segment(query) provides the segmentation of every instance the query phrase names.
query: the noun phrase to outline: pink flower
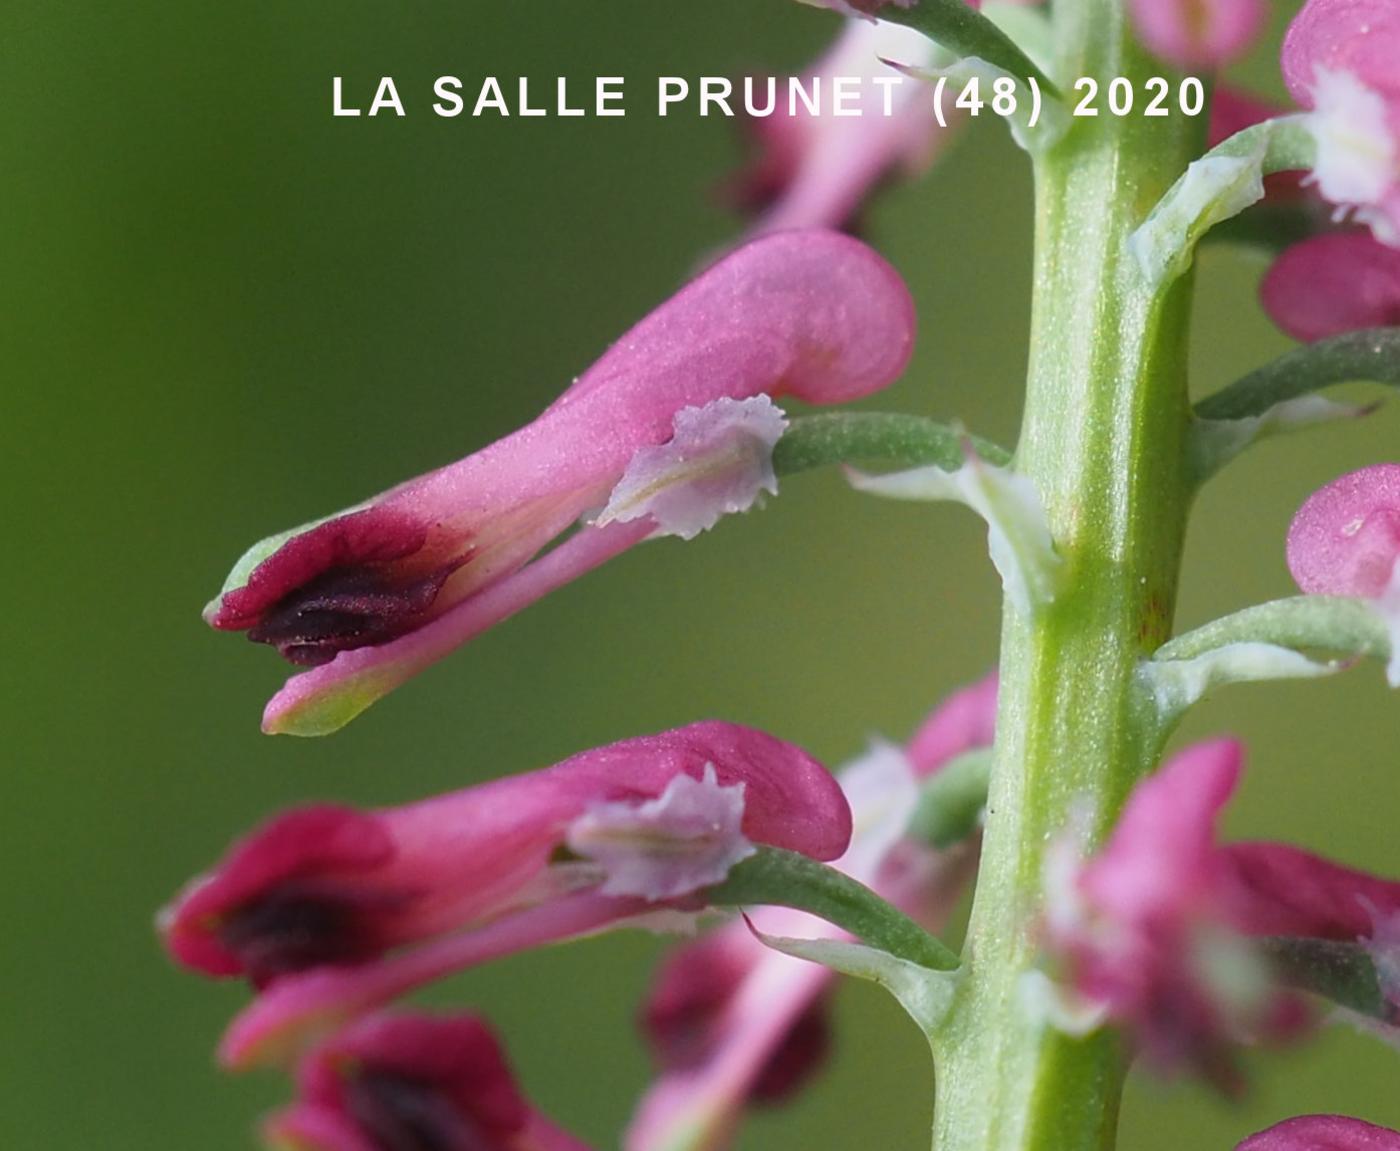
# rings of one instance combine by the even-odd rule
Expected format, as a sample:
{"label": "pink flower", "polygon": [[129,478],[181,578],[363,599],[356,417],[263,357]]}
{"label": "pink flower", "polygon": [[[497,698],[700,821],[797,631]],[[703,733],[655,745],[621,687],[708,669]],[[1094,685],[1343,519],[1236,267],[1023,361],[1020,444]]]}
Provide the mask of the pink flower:
{"label": "pink flower", "polygon": [[1400,1151],[1400,1133],[1355,1119],[1336,1115],[1309,1115],[1290,1119],[1251,1136],[1238,1145],[1236,1151]]}
{"label": "pink flower", "polygon": [[1088,862],[1075,859],[1068,839],[1055,846],[1047,869],[1046,948],[1062,963],[1083,1012],[1128,1028],[1146,1057],[1162,1069],[1190,1065],[1227,1089],[1239,1085],[1230,1047],[1246,1038],[1288,1038],[1304,1021],[1302,1002],[1277,984],[1265,958],[1250,937],[1284,936],[1352,942],[1376,934],[1375,921],[1388,922],[1400,906],[1400,884],[1369,876],[1286,845],[1269,843],[1217,845],[1217,819],[1239,780],[1243,749],[1234,741],[1218,741],[1189,748],[1135,788],[1106,846]]}
{"label": "pink flower", "polygon": [[[713,1151],[728,1144],[747,1104],[771,1104],[787,1099],[821,1069],[830,1043],[829,1003],[835,975],[830,970],[767,949],[746,924],[738,921],[675,950],[659,970],[640,1020],[661,1073],[641,1102],[623,1144],[628,1151]],[[990,745],[995,722],[996,680],[993,676],[954,695],[926,721],[905,751],[881,745],[841,773],[857,830],[849,849],[837,865],[937,931],[955,903],[975,863],[975,849],[966,847],[935,854],[901,839],[917,793],[917,783],[963,752]],[[839,929],[784,908],[751,910],[751,922],[768,934],[844,939]]]}
{"label": "pink flower", "polygon": [[1383,243],[1400,247],[1400,73],[1394,66],[1400,54],[1400,11],[1391,0],[1309,0],[1290,26],[1283,46],[1282,63],[1285,81],[1298,104],[1311,111],[1310,126],[1319,147],[1315,173],[1320,191],[1330,201],[1354,212]]}
{"label": "pink flower", "polygon": [[1367,328],[1400,325],[1400,251],[1380,244],[1367,232],[1334,232],[1307,239],[1289,248],[1275,261],[1261,284],[1261,302],[1272,319],[1290,336],[1308,342]]}
{"label": "pink flower", "polygon": [[1082,865],[1057,854],[1053,859],[1046,921],[1048,948],[1064,962],[1076,995],[1106,1018],[1130,1029],[1146,1057],[1160,1068],[1190,1064],[1221,1084],[1235,1085],[1227,1042],[1243,1027],[1267,1026],[1273,1006],[1265,978],[1247,949],[1236,945],[1220,895],[1221,866],[1214,842],[1218,813],[1236,785],[1242,752],[1236,743],[1220,742],[1189,749],[1137,786],[1103,852]]}
{"label": "pink flower", "polygon": [[1296,515],[1288,532],[1287,551],[1289,568],[1300,588],[1307,594],[1349,596],[1369,600],[1389,630],[1391,643],[1390,685],[1400,687],[1400,464],[1377,464],[1345,475],[1311,495]]}
{"label": "pink flower", "polygon": [[[769,400],[788,396],[819,405],[851,400],[882,388],[899,376],[911,351],[914,326],[912,303],[899,275],[868,247],[834,233],[801,231],[758,240],[721,261],[638,324],[534,422],[483,450],[341,513],[259,543],[241,559],[205,616],[216,628],[242,630],[313,670],[293,678],[267,707],[265,730],[317,734],[340,727],[379,697],[486,628],[647,537],[674,534],[688,538],[776,487],[770,464],[771,447],[786,425]],[[540,550],[598,508],[596,521],[538,559]]]}
{"label": "pink flower", "polygon": [[[914,78],[900,75],[882,61],[924,68],[931,63],[935,46],[920,33],[897,25],[852,18],[833,45],[800,79],[805,91],[821,95],[820,116],[799,99],[790,100],[785,85],[773,80],[775,104],[770,115],[753,117],[745,122],[755,149],[755,156],[730,184],[730,195],[741,208],[758,213],[749,234],[765,234],[791,228],[850,226],[869,194],[887,177],[897,172],[916,173],[932,162],[945,137],[936,124],[929,88]],[[837,115],[833,106],[837,77],[861,78],[857,97],[845,102],[850,114]]]}
{"label": "pink flower", "polygon": [[1311,495],[1296,514],[1287,536],[1288,565],[1299,587],[1306,593],[1380,599],[1395,581],[1400,549],[1400,464],[1378,464],[1344,475]]}
{"label": "pink flower", "polygon": [[[240,842],[214,871],[191,884],[161,918],[166,945],[182,964],[214,976],[246,975],[257,985],[271,984],[257,1006],[259,1044],[288,1032],[301,1014],[350,1015],[454,969],[532,945],[600,928],[658,907],[694,905],[699,891],[722,880],[758,844],[774,845],[828,861],[842,854],[850,838],[850,811],[839,787],[822,766],[796,747],[750,729],[709,721],[584,752],[548,769],[507,778],[406,807],[369,812],[322,806],[284,814]],[[340,988],[340,1006],[313,1009],[307,987]]]}
{"label": "pink flower", "polygon": [[1130,0],[1129,10],[1142,43],[1156,56],[1182,69],[1204,68],[1215,70],[1248,52],[1263,30],[1269,13],[1263,0]]}
{"label": "pink flower", "polygon": [[532,1108],[520,1094],[497,1041],[483,1022],[472,1016],[443,1017],[382,1014],[360,1020],[311,1053],[298,1068],[298,1101],[266,1122],[263,1135],[271,1146],[289,1151],[499,1151],[587,1151],[585,1145],[557,1128]]}

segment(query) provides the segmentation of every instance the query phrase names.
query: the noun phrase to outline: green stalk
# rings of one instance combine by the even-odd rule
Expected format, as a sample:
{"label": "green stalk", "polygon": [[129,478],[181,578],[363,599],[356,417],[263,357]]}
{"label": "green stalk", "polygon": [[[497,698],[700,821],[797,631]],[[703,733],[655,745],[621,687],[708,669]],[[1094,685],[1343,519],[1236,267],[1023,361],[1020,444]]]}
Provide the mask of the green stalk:
{"label": "green stalk", "polygon": [[1036,158],[1037,222],[1031,353],[1024,424],[1015,465],[1038,485],[1064,565],[1064,586],[1053,602],[1027,618],[1008,605],[1004,620],[998,729],[981,868],[964,957],[964,975],[947,1021],[933,1037],[938,1061],[936,1151],[1100,1151],[1113,1147],[1126,1057],[1111,1031],[1075,1038],[1053,1028],[1027,991],[1025,976],[1039,965],[1035,925],[1041,909],[1045,848],[1085,803],[1090,848],[1101,842],[1135,781],[1152,767],[1161,748],[1134,686],[1134,668],[1170,635],[1190,489],[1185,459],[1190,275],[1159,293],[1149,286],[1127,245],[1131,234],[1200,149],[1206,117],[1113,117],[1103,105],[1110,79],[1130,79],[1141,104],[1144,80],[1163,71],[1130,42],[1120,0],[1056,0],[1057,73],[1068,92],[1078,76],[1096,77],[1100,83],[1099,117],[1075,119],[1063,140]]}

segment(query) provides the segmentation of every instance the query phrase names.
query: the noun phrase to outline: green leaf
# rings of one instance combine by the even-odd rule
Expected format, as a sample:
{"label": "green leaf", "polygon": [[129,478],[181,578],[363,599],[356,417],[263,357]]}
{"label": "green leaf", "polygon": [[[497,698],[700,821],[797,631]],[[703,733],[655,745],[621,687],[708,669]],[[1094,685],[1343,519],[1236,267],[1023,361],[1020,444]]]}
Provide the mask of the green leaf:
{"label": "green leaf", "polygon": [[707,902],[719,906],[774,905],[805,911],[837,926],[881,951],[933,970],[953,970],[960,964],[957,956],[913,920],[859,882],[831,867],[794,852],[765,846],[731,870],[725,882],[707,890]]}
{"label": "green leaf", "polygon": [[956,757],[934,774],[922,788],[920,799],[907,829],[907,834],[937,849],[945,849],[962,842],[979,828],[988,793],[993,757],[992,749],[981,748]]}
{"label": "green leaf", "polygon": [[1339,404],[1320,396],[1308,394],[1276,403],[1259,415],[1228,419],[1194,419],[1189,430],[1188,449],[1193,476],[1197,484],[1203,483],[1254,444],[1264,439],[1341,421],[1358,419],[1373,413],[1375,405],[1362,406]]}
{"label": "green leaf", "polygon": [[936,465],[953,469],[963,464],[965,444],[970,443],[981,458],[996,464],[1008,464],[1012,455],[1001,447],[952,427],[923,417],[893,413],[843,412],[808,416],[794,419],[774,450],[773,461],[776,474],[785,476],[826,465],[861,462],[880,462],[904,466]]}
{"label": "green leaf", "polygon": [[1317,662],[1288,647],[1266,642],[1240,641],[1209,649],[1191,658],[1168,659],[1154,658],[1140,666],[1139,678],[1163,728],[1173,727],[1188,710],[1216,688],[1232,684],[1323,677],[1340,670],[1340,665]]}
{"label": "green leaf", "polygon": [[1257,605],[1225,617],[1171,640],[1156,652],[1152,662],[1190,660],[1232,644],[1255,642],[1272,644],[1298,651],[1314,651],[1330,655],[1387,659],[1390,655],[1391,643],[1386,624],[1379,614],[1364,600],[1323,596],[1299,596]]}
{"label": "green leaf", "polygon": [[1264,198],[1263,177],[1277,172],[1313,167],[1317,147],[1302,114],[1263,121],[1232,136],[1192,163],[1131,236],[1130,245],[1148,283],[1160,289],[1183,274],[1191,265],[1197,243],[1215,226],[1236,216]]}
{"label": "green leaf", "polygon": [[1258,941],[1276,977],[1287,986],[1320,996],[1361,1015],[1390,1024],[1395,1024],[1394,1010],[1387,1000],[1371,953],[1363,943],[1301,938],[1275,937]]}
{"label": "green leaf", "polygon": [[902,8],[891,2],[880,9],[879,19],[913,28],[958,56],[978,58],[1028,83],[1033,79],[1047,98],[1059,98],[1058,88],[1010,37],[989,19],[967,5],[966,0],[918,0],[912,7]]}
{"label": "green leaf", "polygon": [[773,949],[791,956],[820,964],[840,973],[874,982],[889,990],[926,1034],[934,1032],[947,1014],[957,985],[957,977],[953,972],[935,971],[877,949],[853,942],[837,940],[809,940],[772,936],[754,931],[761,942]]}
{"label": "green leaf", "polygon": [[1389,624],[1371,604],[1362,600],[1321,596],[1301,596],[1258,605],[1222,618],[1168,642],[1139,667],[1139,681],[1163,731],[1173,726],[1190,706],[1216,687],[1237,683],[1322,676],[1344,669],[1346,663],[1320,662],[1303,653],[1318,653],[1329,657],[1390,659],[1392,645]]}
{"label": "green leaf", "polygon": [[1199,403],[1194,410],[1198,418],[1216,421],[1261,417],[1282,403],[1346,382],[1371,382],[1400,388],[1400,328],[1392,327],[1348,333],[1292,350]]}

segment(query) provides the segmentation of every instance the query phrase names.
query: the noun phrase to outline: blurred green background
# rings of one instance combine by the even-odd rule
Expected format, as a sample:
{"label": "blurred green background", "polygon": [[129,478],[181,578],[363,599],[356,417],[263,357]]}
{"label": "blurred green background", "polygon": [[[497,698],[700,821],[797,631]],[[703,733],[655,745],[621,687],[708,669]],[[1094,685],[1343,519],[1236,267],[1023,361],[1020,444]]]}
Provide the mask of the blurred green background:
{"label": "blurred green background", "polygon": [[[832,474],[793,479],[779,501],[694,543],[646,546],[487,635],[332,739],[308,742],[260,736],[258,712],[284,671],[272,653],[202,628],[198,611],[246,543],[466,453],[525,421],[736,228],[709,192],[736,159],[734,126],[688,113],[657,121],[647,105],[653,77],[800,68],[832,35],[835,19],[781,0],[482,3],[88,3],[6,0],[0,14],[0,440],[6,480],[2,713],[7,778],[0,826],[0,1146],[58,1151],[224,1151],[251,1146],[250,1121],[284,1095],[277,1078],[228,1079],[208,1053],[243,989],[208,985],[167,965],[151,932],[154,910],[233,836],[279,806],[316,797],[385,804],[554,761],[574,749],[711,715],[763,725],[837,763],[877,731],[902,738],[940,694],[992,664],[997,591],[971,516],[857,499]],[[1030,206],[1026,163],[987,117],[933,173],[880,199],[867,234],[906,274],[921,307],[922,337],[913,370],[880,403],[960,419],[989,436],[1014,439],[1026,347]],[[1229,728],[1251,740],[1253,764],[1229,831],[1289,838],[1392,873],[1400,707],[1371,667],[1327,683],[1239,690],[1202,707],[1187,735]],[[630,1020],[659,942],[620,936],[475,972],[435,994],[439,1002],[487,1005],[538,1103],[603,1148],[613,1142],[648,1072]],[[1182,623],[1290,591],[1281,544],[1290,513],[1309,490],[1344,469],[1395,455],[1400,409],[1267,447],[1226,473],[1203,497],[1190,542]],[[1399,1063],[1376,1042],[1336,1028],[1307,1050],[1251,1058],[1257,1088],[1238,1106],[1191,1084],[1133,1084],[1122,1146],[1134,1150],[1231,1147],[1239,1136],[1294,1111],[1338,1109],[1400,1127]],[[915,1030],[874,990],[848,986],[839,998],[840,1046],[820,1089],[747,1127],[743,1148],[925,1147],[930,1095],[926,1056]],[[628,75],[632,113],[623,120],[442,120],[427,114],[423,92],[442,75]],[[1194,389],[1213,389],[1285,346],[1253,302],[1258,264],[1220,250],[1203,258]],[[416,100],[407,119],[333,120],[328,93],[332,74],[364,86],[393,73]],[[1243,71],[1277,91],[1268,50]]]}

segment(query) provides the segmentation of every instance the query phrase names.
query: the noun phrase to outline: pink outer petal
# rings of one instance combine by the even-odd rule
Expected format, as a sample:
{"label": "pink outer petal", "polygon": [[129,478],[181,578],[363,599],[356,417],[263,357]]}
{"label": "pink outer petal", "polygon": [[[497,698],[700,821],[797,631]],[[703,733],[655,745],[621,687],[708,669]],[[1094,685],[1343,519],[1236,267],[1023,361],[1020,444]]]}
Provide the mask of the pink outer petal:
{"label": "pink outer petal", "polygon": [[912,738],[907,749],[907,754],[918,776],[926,779],[953,759],[969,751],[992,746],[994,741],[998,690],[998,675],[994,672],[972,685],[961,689],[946,699],[925,721]]}
{"label": "pink outer petal", "polygon": [[338,730],[389,692],[478,635],[643,540],[652,529],[648,521],[596,528],[586,528],[535,562],[448,610],[445,614],[405,636],[385,644],[341,652],[329,663],[292,677],[269,702],[263,714],[262,730],[270,734],[321,735]]}
{"label": "pink outer petal", "polygon": [[1237,1151],[1400,1151],[1400,1133],[1355,1119],[1336,1115],[1312,1115],[1290,1119],[1248,1138],[1238,1145]]}
{"label": "pink outer petal", "polygon": [[1342,232],[1320,235],[1293,245],[1276,260],[1261,283],[1260,294],[1265,310],[1279,327],[1294,338],[1310,342],[1348,332],[1400,324],[1400,251],[1382,244],[1368,232]]}
{"label": "pink outer petal", "polygon": [[520,951],[589,934],[650,909],[643,901],[615,899],[584,893],[507,916],[475,931],[444,938],[384,960],[352,968],[320,969],[284,978],[261,993],[229,1026],[218,1049],[219,1061],[232,1070],[288,1061],[316,1040],[332,1033],[349,1019],[381,1007],[395,999],[447,975]]}
{"label": "pink outer petal", "polygon": [[1348,72],[1392,103],[1400,100],[1400,71],[1394,64],[1400,56],[1400,8],[1391,0],[1310,0],[1290,25],[1283,44],[1281,60],[1285,81],[1294,99],[1305,109],[1313,106],[1312,90],[1317,68]]}
{"label": "pink outer petal", "polygon": [[1304,593],[1378,598],[1387,590],[1400,555],[1400,464],[1377,464],[1343,476],[1311,495],[1298,512],[1289,530],[1287,545],[1288,566],[1297,584]]}
{"label": "pink outer petal", "polygon": [[1135,788],[1105,849],[1085,869],[1080,883],[1085,893],[1108,916],[1130,922],[1184,908],[1208,898],[1216,865],[1215,842],[1219,813],[1235,789],[1242,769],[1243,748],[1236,741],[1220,740],[1189,747]]}
{"label": "pink outer petal", "polygon": [[912,351],[915,322],[913,302],[899,274],[866,244],[830,230],[790,231],[757,239],[720,260],[625,335],[547,411],[547,416],[572,411],[571,422],[585,436],[606,430],[611,421],[651,420],[655,433],[648,443],[668,439],[675,411],[725,396],[741,399],[764,392],[776,400],[788,394],[813,405],[847,402],[880,390],[900,376]]}
{"label": "pink outer petal", "polygon": [[1184,69],[1199,67],[1216,69],[1247,52],[1263,30],[1269,14],[1264,0],[1129,0],[1129,8],[1139,35],[1147,48],[1160,58]]}
{"label": "pink outer petal", "polygon": [[1238,843],[1222,847],[1222,899],[1235,928],[1252,935],[1293,936],[1352,941],[1371,936],[1374,918],[1400,914],[1400,883],[1354,870],[1289,845],[1270,843]]}

